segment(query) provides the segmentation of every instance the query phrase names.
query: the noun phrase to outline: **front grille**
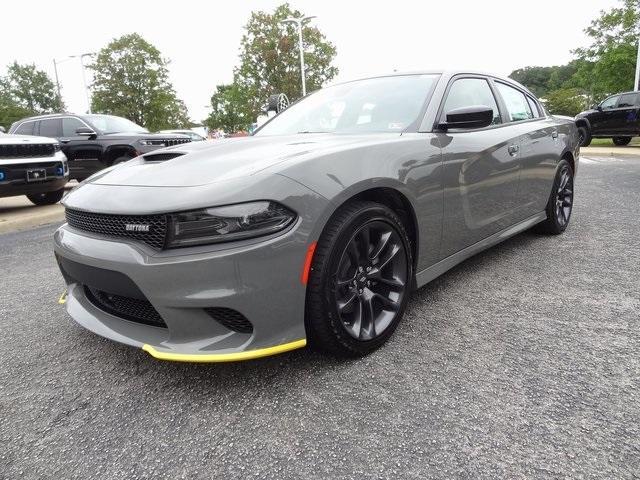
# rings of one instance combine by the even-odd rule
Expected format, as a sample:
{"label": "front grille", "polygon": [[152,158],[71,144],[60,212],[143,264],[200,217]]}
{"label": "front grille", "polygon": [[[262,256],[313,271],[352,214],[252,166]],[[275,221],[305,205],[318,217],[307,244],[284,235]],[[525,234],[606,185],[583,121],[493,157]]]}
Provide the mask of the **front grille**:
{"label": "front grille", "polygon": [[212,318],[230,330],[241,333],[246,333],[248,334],[253,332],[253,327],[250,321],[240,313],[232,309],[219,307],[213,307],[209,308],[204,308],[205,312]]}
{"label": "front grille", "polygon": [[163,141],[164,145],[168,147],[177,145],[181,144],[190,143],[192,139],[188,138],[184,138],[186,139],[167,139]]}
{"label": "front grille", "polygon": [[0,158],[22,158],[45,157],[53,156],[55,152],[55,148],[53,144],[15,144],[13,145],[0,145]]}
{"label": "front grille", "polygon": [[102,310],[112,315],[136,322],[154,326],[166,328],[166,324],[160,315],[155,309],[150,302],[109,293],[93,288],[85,286],[85,294],[91,303]]}
{"label": "front grille", "polygon": [[67,223],[74,228],[85,231],[114,237],[127,238],[140,241],[156,249],[162,249],[164,246],[167,228],[167,220],[165,215],[117,215],[86,212],[67,208],[65,212]]}

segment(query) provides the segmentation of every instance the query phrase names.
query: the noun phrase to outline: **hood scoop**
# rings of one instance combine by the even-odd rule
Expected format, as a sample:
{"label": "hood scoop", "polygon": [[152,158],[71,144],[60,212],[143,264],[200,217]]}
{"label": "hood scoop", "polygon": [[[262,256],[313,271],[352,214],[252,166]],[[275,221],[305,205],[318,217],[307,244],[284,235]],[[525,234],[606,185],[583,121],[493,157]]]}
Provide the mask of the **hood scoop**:
{"label": "hood scoop", "polygon": [[144,160],[147,161],[160,162],[170,160],[176,158],[185,154],[186,153],[180,152],[161,152],[159,153],[151,153],[143,155]]}

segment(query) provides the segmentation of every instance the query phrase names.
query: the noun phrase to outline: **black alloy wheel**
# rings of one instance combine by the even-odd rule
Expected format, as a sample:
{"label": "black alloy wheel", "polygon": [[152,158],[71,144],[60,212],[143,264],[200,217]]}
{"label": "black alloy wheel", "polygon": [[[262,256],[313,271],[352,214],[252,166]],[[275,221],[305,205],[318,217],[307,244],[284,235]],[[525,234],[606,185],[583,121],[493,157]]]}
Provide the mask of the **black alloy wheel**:
{"label": "black alloy wheel", "polygon": [[413,283],[413,262],[411,244],[405,225],[406,219],[384,205],[369,201],[351,201],[336,211],[325,227],[317,243],[307,286],[306,323],[307,335],[310,345],[333,354],[343,356],[361,356],[371,352],[386,342],[402,319]]}
{"label": "black alloy wheel", "polygon": [[403,242],[392,225],[379,219],[362,225],[355,233],[342,253],[334,283],[335,299],[337,311],[343,326],[354,339],[362,341],[372,340],[381,335],[392,322],[400,308],[407,284],[407,258]]}
{"label": "black alloy wheel", "polygon": [[574,177],[573,170],[567,161],[563,159],[559,163],[553,185],[551,194],[546,207],[546,219],[535,227],[539,232],[557,235],[563,233],[568,226],[572,211],[574,200]]}
{"label": "black alloy wheel", "polygon": [[555,206],[555,212],[558,224],[565,229],[570,219],[573,203],[573,176],[571,171],[569,165],[563,165],[559,172],[559,184],[557,187]]}

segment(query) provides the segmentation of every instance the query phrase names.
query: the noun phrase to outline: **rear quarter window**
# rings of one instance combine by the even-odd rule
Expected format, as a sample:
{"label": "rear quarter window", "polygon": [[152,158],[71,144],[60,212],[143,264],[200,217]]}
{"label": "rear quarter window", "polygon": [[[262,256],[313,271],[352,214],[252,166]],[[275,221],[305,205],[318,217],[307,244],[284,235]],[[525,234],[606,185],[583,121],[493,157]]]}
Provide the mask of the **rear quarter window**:
{"label": "rear quarter window", "polygon": [[19,125],[15,131],[14,134],[19,135],[33,135],[34,133],[34,126],[35,122],[30,121],[32,122],[25,122]]}

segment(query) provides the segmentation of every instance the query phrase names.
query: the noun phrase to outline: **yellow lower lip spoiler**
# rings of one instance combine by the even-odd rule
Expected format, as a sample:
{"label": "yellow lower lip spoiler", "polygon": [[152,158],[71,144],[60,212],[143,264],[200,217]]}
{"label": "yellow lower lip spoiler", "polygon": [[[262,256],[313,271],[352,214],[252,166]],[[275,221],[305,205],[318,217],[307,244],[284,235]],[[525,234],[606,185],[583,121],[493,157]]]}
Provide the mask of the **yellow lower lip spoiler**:
{"label": "yellow lower lip spoiler", "polygon": [[65,304],[67,300],[67,290],[65,290],[61,295],[58,300],[58,303],[61,304]]}
{"label": "yellow lower lip spoiler", "polygon": [[209,354],[184,354],[161,351],[148,344],[143,345],[142,349],[157,359],[170,361],[211,363],[218,362],[231,362],[255,359],[278,354],[297,349],[302,348],[306,346],[306,339],[303,339],[266,348],[231,353]]}

